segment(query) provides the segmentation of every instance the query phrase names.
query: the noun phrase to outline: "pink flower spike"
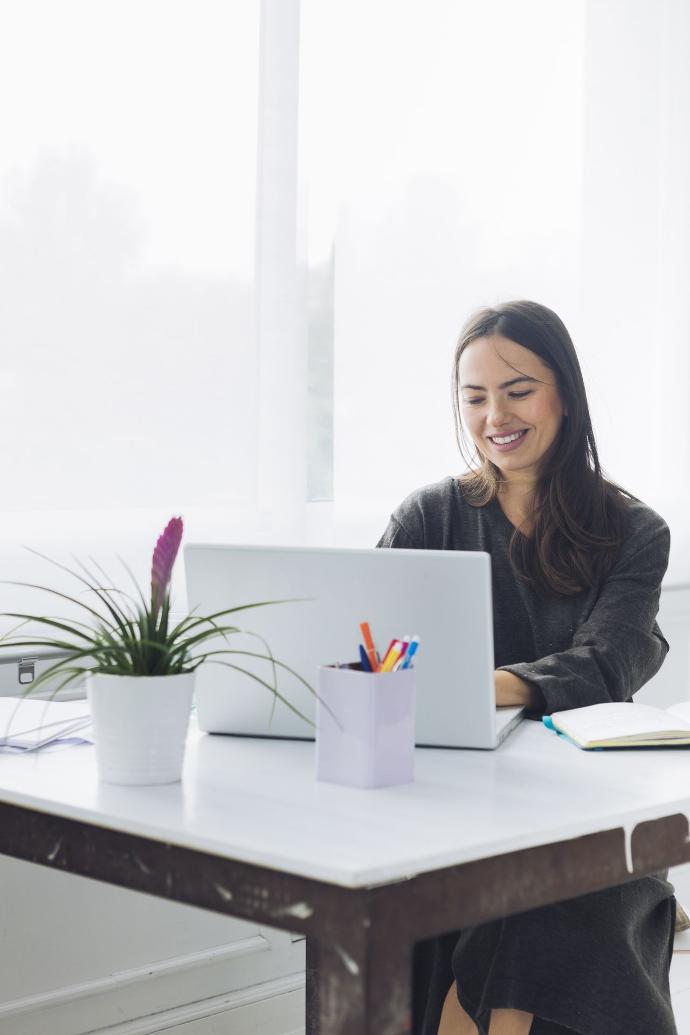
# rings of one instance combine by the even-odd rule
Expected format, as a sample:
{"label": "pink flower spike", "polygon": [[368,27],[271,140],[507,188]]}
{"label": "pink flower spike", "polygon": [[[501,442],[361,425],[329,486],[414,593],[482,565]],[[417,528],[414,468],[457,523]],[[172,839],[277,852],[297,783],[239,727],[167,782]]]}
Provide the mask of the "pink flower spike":
{"label": "pink flower spike", "polygon": [[181,517],[173,517],[168,523],[164,531],[158,539],[153,556],[151,578],[152,602],[154,613],[158,610],[168,589],[174,564],[182,538],[183,530],[183,522]]}

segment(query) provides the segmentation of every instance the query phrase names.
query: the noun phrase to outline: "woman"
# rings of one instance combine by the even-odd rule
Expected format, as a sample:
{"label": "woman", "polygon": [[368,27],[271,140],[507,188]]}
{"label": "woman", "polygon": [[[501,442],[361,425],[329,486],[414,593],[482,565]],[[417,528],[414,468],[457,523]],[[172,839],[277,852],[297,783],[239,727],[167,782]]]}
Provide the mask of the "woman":
{"label": "woman", "polygon": [[[500,705],[522,705],[539,714],[602,702],[627,700],[658,671],[669,648],[656,623],[661,583],[668,561],[670,531],[659,515],[601,474],[583,380],[572,341],[560,318],[548,308],[525,300],[478,311],[464,327],[454,358],[453,398],[458,443],[467,431],[475,447],[477,463],[462,478],[449,478],[414,492],[394,511],[379,547],[484,550],[492,556],[496,701]],[[676,907],[673,890],[664,873],[632,881],[625,885],[447,935],[419,946],[415,964],[415,1028],[424,1035],[568,1035],[676,1035],[668,983]]]}

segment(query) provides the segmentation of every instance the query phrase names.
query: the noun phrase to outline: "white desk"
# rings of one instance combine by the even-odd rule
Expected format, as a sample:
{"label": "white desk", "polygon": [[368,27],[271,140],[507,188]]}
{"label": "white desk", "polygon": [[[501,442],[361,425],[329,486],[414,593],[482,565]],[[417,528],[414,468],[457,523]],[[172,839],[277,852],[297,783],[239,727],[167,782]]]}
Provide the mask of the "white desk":
{"label": "white desk", "polygon": [[0,849],[9,855],[307,935],[307,1031],[324,1035],[400,1035],[411,1030],[410,985],[414,941],[594,890],[689,860],[690,753],[684,750],[583,753],[533,722],[525,722],[494,752],[417,749],[415,783],[367,792],[314,781],[314,744],[191,735],[182,784],[132,789],[97,783],[92,747],[81,747],[23,756],[0,755]]}

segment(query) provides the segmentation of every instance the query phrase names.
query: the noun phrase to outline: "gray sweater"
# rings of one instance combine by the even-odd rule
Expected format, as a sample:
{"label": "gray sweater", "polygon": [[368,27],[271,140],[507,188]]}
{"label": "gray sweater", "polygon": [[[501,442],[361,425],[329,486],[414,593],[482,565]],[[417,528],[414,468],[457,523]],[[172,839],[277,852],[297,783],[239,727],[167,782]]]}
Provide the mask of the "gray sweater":
{"label": "gray sweater", "polygon": [[628,501],[628,530],[615,565],[603,583],[571,597],[545,597],[525,585],[512,570],[507,549],[514,528],[496,499],[484,507],[473,507],[465,501],[458,479],[449,477],[413,492],[396,508],[377,546],[382,547],[485,551],[491,555],[495,667],[505,669],[536,686],[544,699],[546,713],[610,701],[626,701],[659,670],[669,648],[656,622],[661,582],[668,564],[670,537],[668,526],[658,514],[641,503]]}

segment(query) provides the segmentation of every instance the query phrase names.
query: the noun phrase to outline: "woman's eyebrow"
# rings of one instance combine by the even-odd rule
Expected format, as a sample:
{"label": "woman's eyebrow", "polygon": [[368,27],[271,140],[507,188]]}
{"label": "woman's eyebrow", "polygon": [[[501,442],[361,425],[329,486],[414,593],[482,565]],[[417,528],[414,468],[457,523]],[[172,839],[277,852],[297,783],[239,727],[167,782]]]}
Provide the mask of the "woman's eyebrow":
{"label": "woman's eyebrow", "polygon": [[[505,382],[498,386],[501,390],[520,382],[526,382],[537,383],[538,379],[527,376],[521,376]],[[482,386],[470,384],[461,385],[461,390],[470,389],[480,391],[485,391],[486,389]]]}

